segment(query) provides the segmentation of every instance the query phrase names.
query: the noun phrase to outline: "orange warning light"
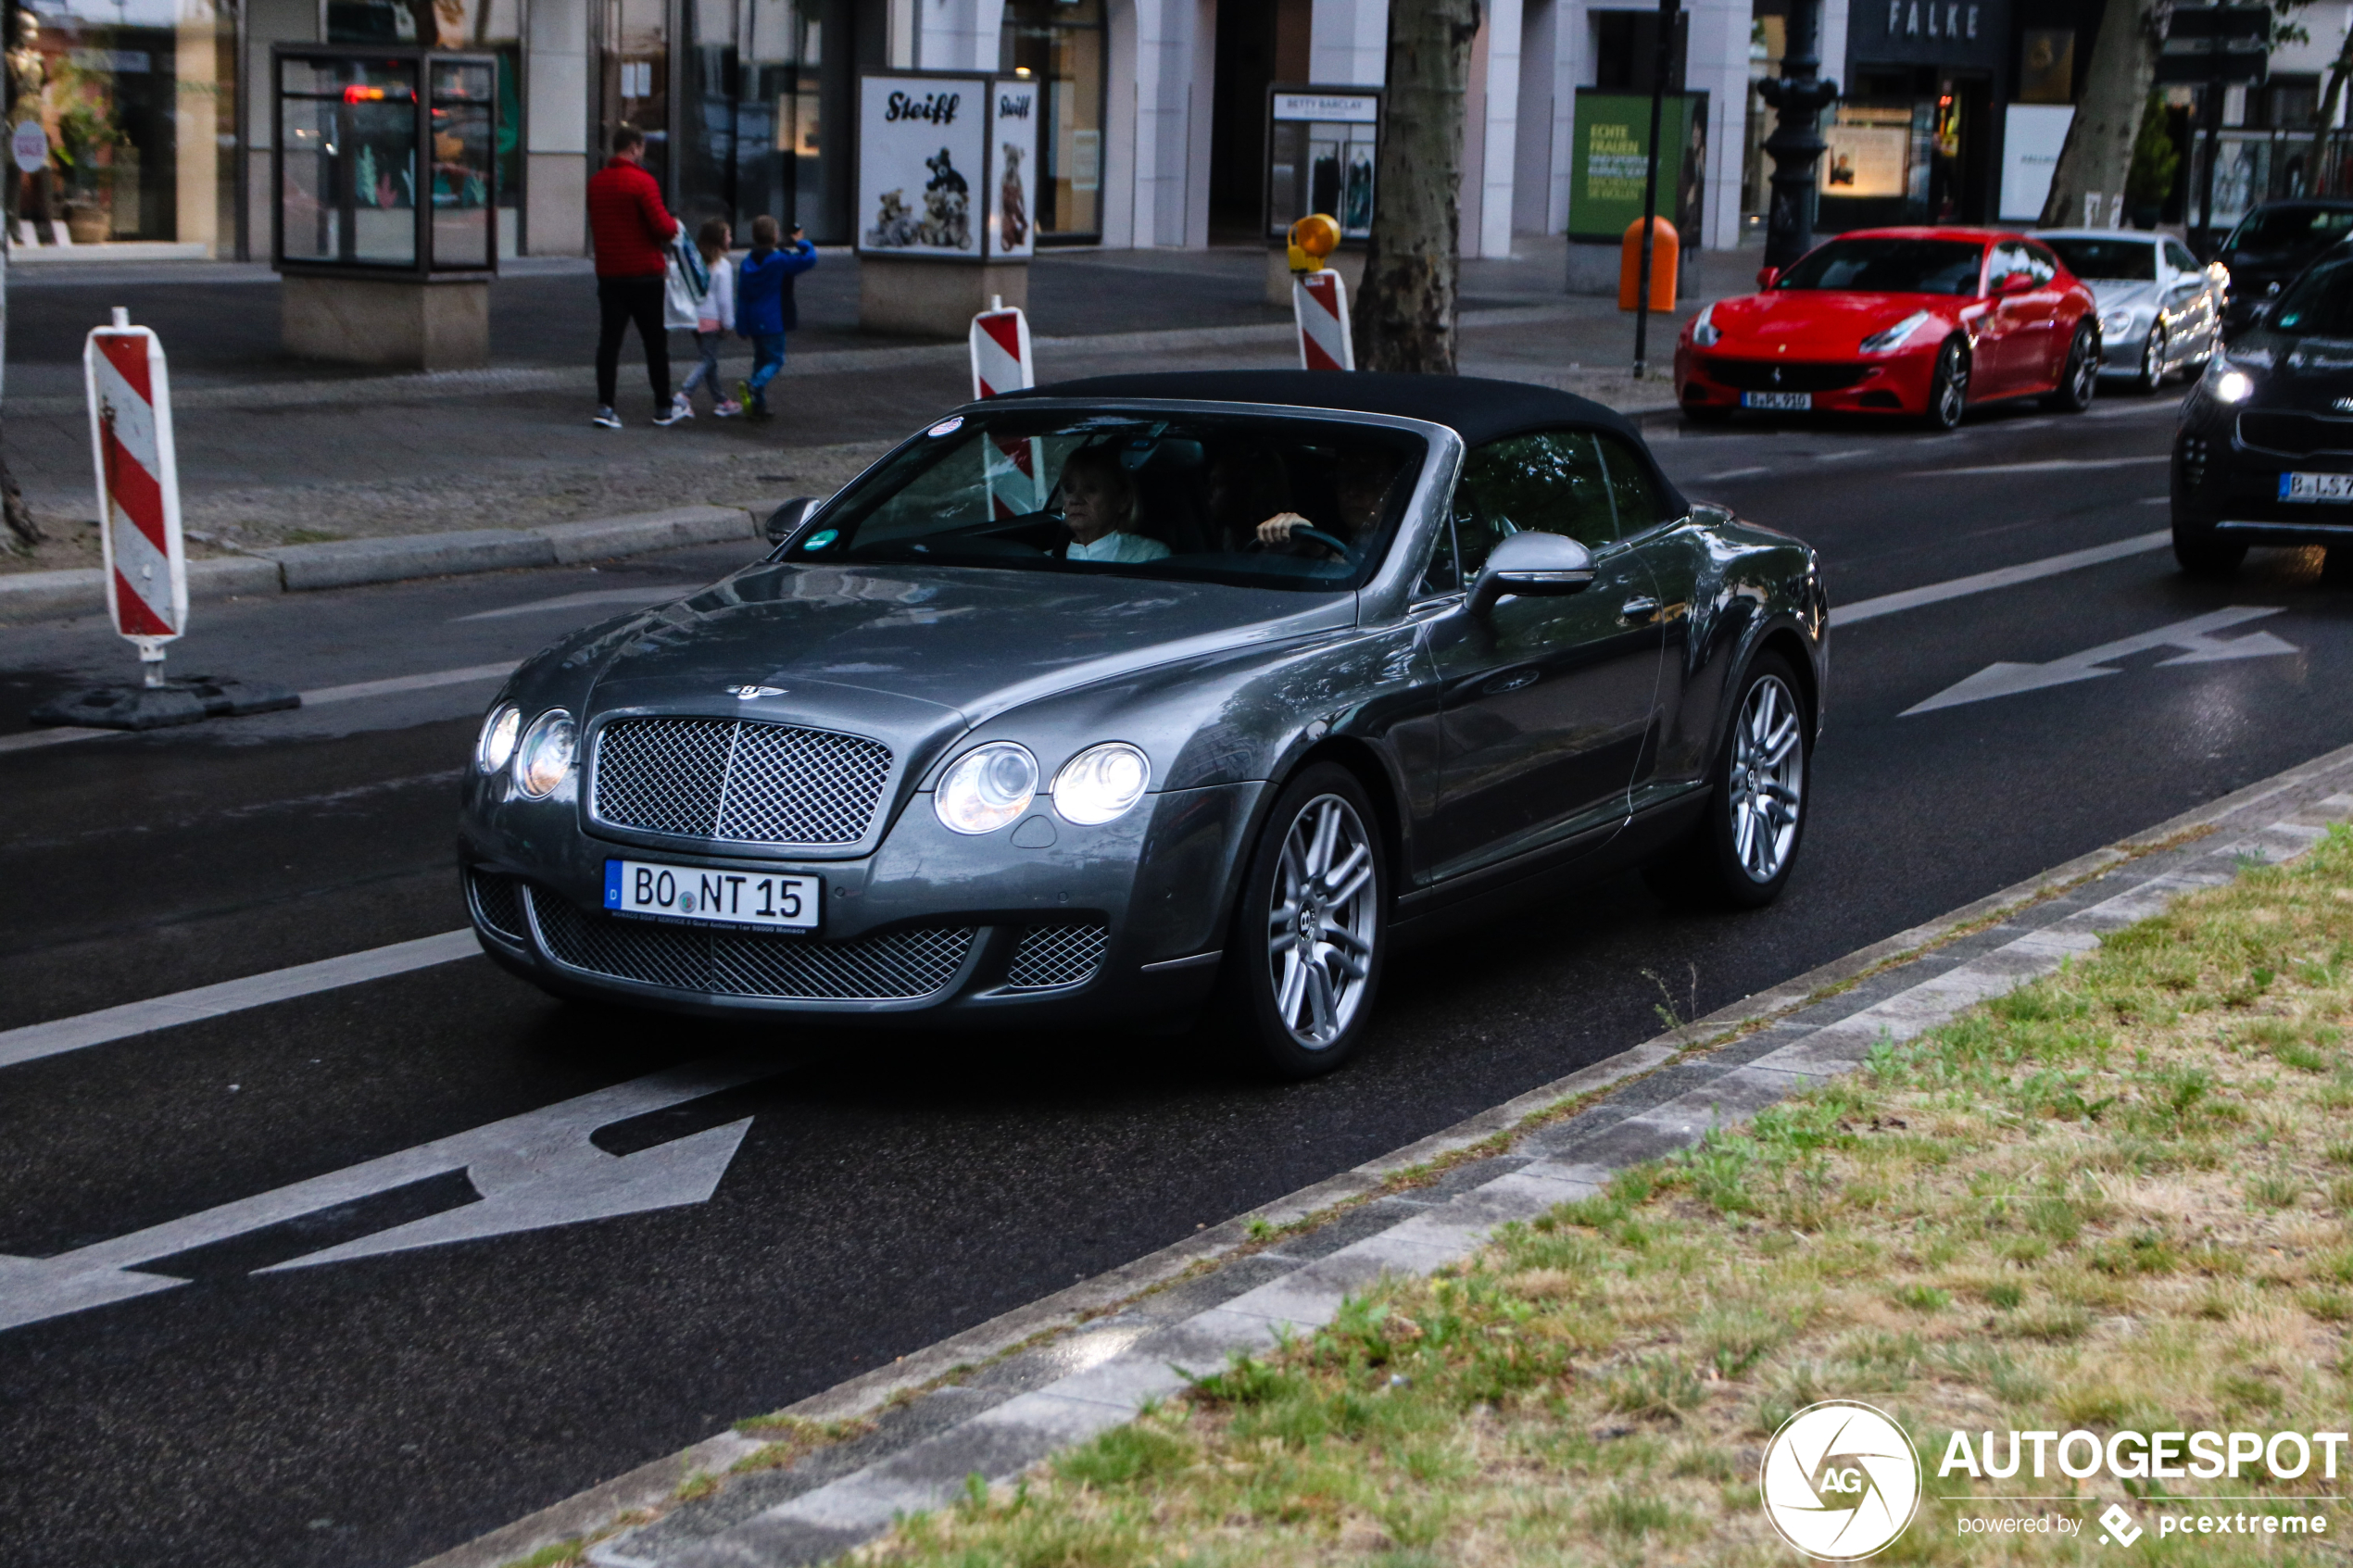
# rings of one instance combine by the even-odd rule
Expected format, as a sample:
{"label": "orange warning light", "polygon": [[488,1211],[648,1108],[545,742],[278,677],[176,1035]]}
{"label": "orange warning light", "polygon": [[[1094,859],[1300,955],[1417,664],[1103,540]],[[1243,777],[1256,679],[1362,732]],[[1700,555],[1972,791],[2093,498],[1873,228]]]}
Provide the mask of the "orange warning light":
{"label": "orange warning light", "polygon": [[1324,261],[1338,245],[1340,238],[1340,226],[1331,216],[1318,213],[1302,218],[1290,226],[1288,241],[1290,269],[1295,272],[1307,272],[1320,270]]}

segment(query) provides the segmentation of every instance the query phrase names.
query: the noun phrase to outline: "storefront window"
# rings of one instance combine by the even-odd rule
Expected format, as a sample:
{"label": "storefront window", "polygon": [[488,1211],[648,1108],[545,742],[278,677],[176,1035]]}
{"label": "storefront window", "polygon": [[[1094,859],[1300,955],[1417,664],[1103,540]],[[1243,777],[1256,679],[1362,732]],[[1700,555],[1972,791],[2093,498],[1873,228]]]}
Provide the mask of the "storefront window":
{"label": "storefront window", "polygon": [[1038,147],[1044,165],[1038,180],[1038,238],[1044,243],[1100,240],[1104,99],[1104,35],[1101,0],[1007,0],[1001,36],[1000,69],[1014,75],[1034,78],[1044,83],[1044,118]]}
{"label": "storefront window", "polygon": [[598,163],[609,154],[612,130],[626,122],[646,133],[645,167],[668,192],[671,174],[669,37],[665,0],[605,0],[603,31],[602,133],[597,152]]}
{"label": "storefront window", "polygon": [[234,14],[217,0],[23,0],[17,12],[18,31],[7,53],[11,128],[31,119],[44,127],[51,152],[46,167],[27,177],[8,169],[19,243],[93,245],[120,240],[203,244],[208,255],[233,254],[235,243],[233,162]]}
{"label": "storefront window", "polygon": [[326,0],[326,41],[332,44],[407,44],[495,55],[497,60],[497,141],[499,256],[506,257],[517,255],[524,194],[523,122],[520,86],[522,0]]}

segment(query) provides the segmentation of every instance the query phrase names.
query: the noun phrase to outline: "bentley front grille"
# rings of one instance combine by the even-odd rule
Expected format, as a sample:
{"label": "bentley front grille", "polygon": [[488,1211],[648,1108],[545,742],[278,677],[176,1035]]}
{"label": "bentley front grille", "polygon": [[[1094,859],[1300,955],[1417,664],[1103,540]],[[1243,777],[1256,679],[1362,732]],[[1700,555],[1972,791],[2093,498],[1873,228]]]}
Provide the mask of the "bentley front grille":
{"label": "bentley front grille", "polygon": [[503,874],[480,871],[470,872],[468,879],[472,911],[478,924],[511,943],[521,946],[526,939],[526,926],[522,909],[519,879]]}
{"label": "bentley front grille", "polygon": [[1107,945],[1108,927],[1096,924],[1030,927],[1021,936],[1007,973],[1008,987],[1020,990],[1043,990],[1074,986],[1092,978],[1101,965]]}
{"label": "bentley front grille", "polygon": [[1701,359],[1702,370],[1711,380],[1741,391],[1810,393],[1838,390],[1854,385],[1864,378],[1869,368],[1860,364],[1737,359],[1710,358]]}
{"label": "bentley front grille", "polygon": [[598,822],[639,831],[707,840],[807,846],[851,845],[862,839],[870,828],[893,761],[890,748],[872,740],[824,731],[749,721],[660,717],[614,719],[599,730],[595,748],[589,813]]}
{"label": "bentley front grille", "polygon": [[661,924],[584,911],[560,897],[534,888],[529,896],[541,936],[550,955],[569,968],[609,977],[699,994],[794,1000],[913,1000],[935,995],[952,982],[976,935],[972,927],[902,930],[835,943],[804,936]]}

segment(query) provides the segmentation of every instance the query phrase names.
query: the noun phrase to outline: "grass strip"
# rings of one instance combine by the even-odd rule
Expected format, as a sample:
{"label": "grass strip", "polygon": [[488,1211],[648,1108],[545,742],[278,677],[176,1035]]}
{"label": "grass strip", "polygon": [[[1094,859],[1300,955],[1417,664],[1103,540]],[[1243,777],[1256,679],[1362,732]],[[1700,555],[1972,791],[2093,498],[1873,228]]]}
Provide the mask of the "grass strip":
{"label": "grass strip", "polygon": [[[2262,1468],[2201,1489],[2252,1497],[2203,1512],[2330,1512],[2330,1536],[2158,1536],[2160,1517],[2202,1512],[2150,1483],[2122,1499],[2108,1480],[1935,1478],[1953,1431],[2344,1430],[2353,1302],[2353,1067],[2343,1035],[2353,1002],[2353,833],[2338,826],[2309,856],[2183,899],[2064,969],[1901,1045],[1881,1045],[1856,1074],[1782,1102],[1679,1157],[1620,1173],[1603,1194],[1504,1231],[1478,1256],[1430,1279],[1389,1281],[1351,1299],[1330,1325],[1244,1360],[1005,1487],[973,1485],[958,1505],[910,1519],[852,1556],[862,1564],[1118,1568],[1127,1564],[1790,1563],[1757,1503],[1756,1473],[1767,1438],[1792,1411],[1823,1398],[1864,1399],[1895,1415],[1919,1446],[1929,1480],[1919,1517],[1877,1562],[2070,1562],[2103,1554],[2093,1512],[2121,1499],[2157,1559],[2220,1564],[2343,1561],[2353,1518],[2338,1511],[2348,1477],[2274,1482]],[[2081,1520],[2080,1535],[1963,1535],[1962,1519],[2018,1514]]]}

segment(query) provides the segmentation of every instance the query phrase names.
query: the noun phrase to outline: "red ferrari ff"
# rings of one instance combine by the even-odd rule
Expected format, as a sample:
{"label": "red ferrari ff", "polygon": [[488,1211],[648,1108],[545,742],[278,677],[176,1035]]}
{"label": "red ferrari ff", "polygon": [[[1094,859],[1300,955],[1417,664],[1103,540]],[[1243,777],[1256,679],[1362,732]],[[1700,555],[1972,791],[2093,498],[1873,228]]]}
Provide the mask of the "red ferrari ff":
{"label": "red ferrari ff", "polygon": [[1676,394],[1688,419],[1724,419],[1736,409],[1909,414],[1941,430],[1957,426],[1969,405],[2007,397],[2044,395],[2063,410],[2081,411],[2092,399],[2101,359],[2099,319],[2092,293],[2045,245],[2020,233],[1955,228],[1895,228],[1848,232],[1818,245],[1784,271],[1762,270],[1756,295],[1716,301],[1699,312],[1680,333],[1675,359]]}

